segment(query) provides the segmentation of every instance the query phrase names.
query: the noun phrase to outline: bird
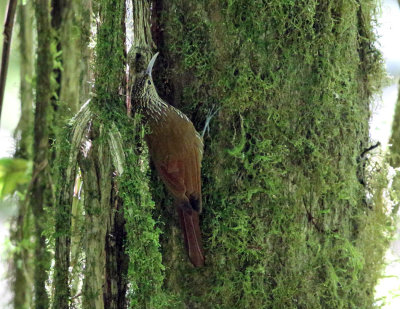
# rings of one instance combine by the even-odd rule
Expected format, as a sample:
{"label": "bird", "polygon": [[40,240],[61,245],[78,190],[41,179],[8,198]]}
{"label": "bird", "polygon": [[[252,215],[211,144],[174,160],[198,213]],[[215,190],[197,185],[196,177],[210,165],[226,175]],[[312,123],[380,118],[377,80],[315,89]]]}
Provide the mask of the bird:
{"label": "bird", "polygon": [[185,245],[189,259],[193,266],[198,267],[204,266],[205,260],[202,244],[202,238],[199,223],[199,216],[202,210],[201,177],[201,163],[203,155],[203,140],[188,117],[179,110],[161,99],[154,84],[152,73],[153,66],[159,53],[156,53],[151,59],[145,72],[138,73],[132,87],[131,98],[133,112],[137,112],[142,115],[143,122],[148,125],[149,131],[145,136],[151,159],[161,179],[170,193],[174,198],[174,203],[177,210],[182,231]]}

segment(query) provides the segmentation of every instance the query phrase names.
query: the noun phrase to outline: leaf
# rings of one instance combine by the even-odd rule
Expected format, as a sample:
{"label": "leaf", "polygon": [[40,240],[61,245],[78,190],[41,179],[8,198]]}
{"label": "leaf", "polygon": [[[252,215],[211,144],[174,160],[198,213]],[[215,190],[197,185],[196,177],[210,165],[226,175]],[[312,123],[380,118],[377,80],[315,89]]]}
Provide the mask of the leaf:
{"label": "leaf", "polygon": [[6,196],[15,192],[18,188],[18,186],[23,185],[28,183],[30,179],[31,162],[27,160],[14,158],[2,158],[0,161],[0,199],[2,199]]}

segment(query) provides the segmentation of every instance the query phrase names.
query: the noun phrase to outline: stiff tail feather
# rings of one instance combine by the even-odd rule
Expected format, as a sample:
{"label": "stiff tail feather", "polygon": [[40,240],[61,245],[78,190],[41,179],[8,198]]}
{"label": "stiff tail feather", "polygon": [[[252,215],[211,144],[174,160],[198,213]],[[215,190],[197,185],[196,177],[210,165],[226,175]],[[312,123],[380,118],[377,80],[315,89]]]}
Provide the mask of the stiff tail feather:
{"label": "stiff tail feather", "polygon": [[180,219],[181,226],[183,233],[185,245],[190,260],[192,264],[196,267],[200,267],[204,265],[205,260],[202,247],[201,234],[199,224],[199,214],[196,210],[178,207],[178,211]]}

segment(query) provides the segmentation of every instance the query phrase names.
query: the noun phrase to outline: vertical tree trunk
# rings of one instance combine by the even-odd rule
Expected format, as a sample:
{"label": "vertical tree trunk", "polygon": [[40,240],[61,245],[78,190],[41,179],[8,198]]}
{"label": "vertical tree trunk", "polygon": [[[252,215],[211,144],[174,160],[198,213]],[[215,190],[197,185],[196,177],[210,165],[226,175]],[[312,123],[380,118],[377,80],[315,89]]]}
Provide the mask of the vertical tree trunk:
{"label": "vertical tree trunk", "polygon": [[[19,5],[18,14],[20,48],[21,64],[20,68],[21,80],[20,92],[21,104],[21,117],[14,135],[18,141],[14,157],[28,160],[32,160],[32,142],[33,112],[32,108],[33,98],[32,86],[31,82],[33,77],[33,34],[32,30],[33,22],[33,9],[30,3]],[[33,276],[32,265],[32,252],[29,244],[31,236],[32,215],[28,207],[26,198],[19,200],[18,211],[11,234],[12,240],[19,249],[15,251],[13,258],[13,268],[14,272],[13,293],[14,291],[13,304],[14,308],[29,308],[31,305],[32,294],[31,289]]]}
{"label": "vertical tree trunk", "polygon": [[34,128],[34,153],[33,157],[34,161],[32,181],[32,189],[30,201],[35,222],[35,234],[36,238],[35,253],[34,290],[35,288],[35,308],[48,308],[49,304],[49,297],[46,290],[46,282],[48,278],[48,272],[50,268],[50,254],[47,248],[46,238],[44,232],[46,223],[45,208],[48,204],[49,194],[49,168],[48,164],[49,156],[48,125],[47,119],[49,106],[52,92],[51,81],[52,66],[51,43],[50,5],[48,0],[35,0],[35,6],[38,42],[37,53],[37,60],[36,71],[37,75],[36,90],[36,102]]}
{"label": "vertical tree trunk", "polygon": [[[56,224],[55,229],[56,235],[54,287],[54,295],[53,308],[67,308],[71,300],[70,285],[74,295],[78,293],[77,288],[80,280],[78,274],[82,269],[78,260],[81,256],[80,218],[82,214],[79,210],[80,201],[74,195],[76,175],[78,171],[76,160],[79,149],[72,149],[79,146],[83,136],[78,123],[64,134],[58,134],[59,147],[57,153],[59,170],[57,176],[59,189],[57,199],[55,213]],[[88,99],[88,81],[90,56],[88,56],[88,49],[89,39],[86,33],[87,29],[90,25],[90,15],[86,12],[90,7],[91,2],[87,0],[82,3],[77,1],[60,2],[53,2],[54,6],[53,13],[54,27],[58,32],[59,41],[58,48],[62,52],[61,57],[62,68],[57,71],[60,87],[58,91],[59,95],[57,117],[60,124],[77,112],[83,101]],[[69,272],[71,253],[73,260],[73,277],[69,278]],[[71,251],[71,226],[74,226],[74,237]],[[75,30],[81,27],[83,35],[79,36]],[[72,141],[74,146],[70,146]]]}
{"label": "vertical tree trunk", "polygon": [[[368,143],[368,124],[370,96],[382,77],[379,53],[374,47],[372,27],[375,2],[369,1],[288,1],[217,1],[199,2],[179,1],[157,1],[161,22],[155,29],[161,51],[166,61],[164,78],[157,85],[166,85],[164,92],[168,102],[181,108],[194,122],[197,129],[201,130],[208,116],[219,109],[210,123],[210,133],[205,135],[205,148],[202,171],[204,203],[200,226],[204,232],[206,267],[194,270],[184,257],[173,219],[168,219],[164,226],[163,249],[166,265],[166,289],[182,301],[182,307],[199,308],[283,308],[310,307],[314,308],[371,307],[373,303],[373,290],[380,268],[385,247],[385,220],[380,207],[366,209],[366,192],[357,177],[364,168],[357,159]],[[377,242],[373,256],[366,240],[367,234]]]}
{"label": "vertical tree trunk", "polygon": [[106,145],[97,139],[102,134],[104,129],[100,128],[91,128],[91,138],[94,142],[91,146],[87,156],[81,156],[80,160],[85,194],[85,207],[86,243],[85,254],[86,258],[85,267],[85,274],[83,290],[84,295],[83,304],[83,308],[94,308],[99,309],[106,308],[107,297],[105,297],[106,279],[105,271],[106,267],[106,256],[105,245],[107,232],[110,231],[111,199],[111,185],[112,171],[110,155]]}
{"label": "vertical tree trunk", "polygon": [[[121,238],[124,234],[123,214],[117,193],[117,186],[113,179],[113,175],[117,168],[111,158],[112,144],[117,143],[118,135],[110,140],[108,136],[113,129],[103,125],[105,119],[112,117],[115,112],[122,110],[120,95],[125,93],[125,54],[124,50],[125,28],[125,1],[116,2],[99,1],[99,24],[96,49],[97,53],[95,72],[96,81],[95,85],[96,97],[90,104],[90,108],[96,111],[99,116],[94,117],[88,130],[88,137],[90,144],[86,155],[83,151],[79,160],[82,174],[85,202],[86,238],[85,243],[85,274],[83,290],[83,308],[118,308],[125,306],[126,282],[126,259]],[[107,67],[104,63],[112,63]]]}
{"label": "vertical tree trunk", "polygon": [[[392,182],[392,198],[396,203],[394,208],[393,213],[397,213],[400,206],[400,172],[397,170],[400,166],[400,91],[399,94],[396,105],[395,110],[392,127],[392,131],[391,136],[389,142],[390,146],[389,147],[388,161],[391,167],[397,169]],[[399,82],[399,90],[400,88],[400,80]]]}
{"label": "vertical tree trunk", "polygon": [[[53,151],[52,163],[56,162],[56,158],[65,160],[72,165],[66,168],[62,162],[59,162],[60,175],[57,178],[60,188],[55,204],[55,249],[54,290],[53,308],[68,308],[70,301],[69,268],[70,262],[70,248],[71,208],[76,170],[76,161],[68,162],[69,154],[68,147],[64,147],[63,151]],[[62,57],[57,57],[58,66],[53,68],[53,75],[57,82],[56,95],[52,97],[52,106],[54,110],[50,135],[54,139],[61,140],[61,136],[57,133],[57,124],[62,123],[62,120],[72,115],[71,110],[75,113],[77,109],[76,105],[76,100],[79,95],[79,88],[75,87],[72,96],[68,97],[63,87],[71,76],[69,70],[70,66],[65,63],[65,57],[68,64],[76,62],[73,52],[67,48],[75,40],[65,40],[64,29],[66,25],[71,26],[73,23],[71,16],[68,16],[68,10],[71,6],[71,2],[51,0],[51,24],[52,28],[55,33],[55,38],[53,43],[56,47],[56,53]],[[62,104],[63,101],[69,104]],[[67,60],[71,57],[71,61]]]}
{"label": "vertical tree trunk", "polygon": [[80,104],[87,101],[90,97],[91,88],[92,86],[93,74],[92,65],[93,59],[92,50],[89,46],[91,36],[92,16],[93,12],[92,7],[92,0],[86,0],[82,1],[78,1],[74,4],[80,7],[80,14],[78,18],[78,22],[80,25],[81,34],[80,39],[80,55],[81,59],[80,64]]}
{"label": "vertical tree trunk", "polygon": [[[133,0],[134,36],[128,62],[132,79],[145,68],[154,48],[153,35],[161,54],[153,75],[162,97],[188,115],[200,132],[207,122],[210,126],[204,137],[205,149],[202,173],[204,210],[201,216],[206,263],[204,268],[193,268],[186,256],[174,210],[157,176],[149,179],[150,170],[147,150],[143,137],[146,131],[137,115],[127,120],[124,99],[126,93],[125,0],[98,0],[93,3],[97,23],[95,59],[93,66],[95,96],[76,116],[62,133],[54,130],[58,145],[56,169],[55,237],[54,297],[51,302],[54,309],[80,305],[84,308],[209,308],[343,308],[347,307],[368,308],[373,306],[373,292],[386,244],[388,228],[387,219],[380,201],[369,201],[360,178],[364,178],[364,167],[358,158],[368,143],[368,106],[371,95],[378,85],[381,67],[379,53],[375,50],[372,23],[374,1],[283,1],[241,0],[200,2],[183,0],[159,1]],[[58,32],[63,70],[58,70],[59,98],[51,98],[54,88],[51,78],[54,57],[51,53],[50,12],[49,0],[35,0],[38,35],[37,78],[34,145],[34,163],[31,204],[35,220],[36,249],[35,278],[35,307],[48,309],[49,303],[45,284],[50,263],[44,235],[45,215],[51,181],[48,176],[49,144],[48,113],[50,101],[58,111],[75,113],[90,93],[90,49],[86,48],[90,35],[91,1],[86,1],[78,8],[79,1],[53,1],[53,24]],[[84,211],[80,212],[74,199],[74,185],[78,172],[82,172]],[[83,44],[72,34],[77,25],[82,25]],[[82,291],[80,277],[75,274],[82,270],[84,276]],[[83,241],[77,233],[81,225]],[[80,242],[84,252],[79,256]]]}
{"label": "vertical tree trunk", "polygon": [[14,135],[19,141],[15,156],[27,159],[31,159],[32,153],[33,109],[32,110],[33,100],[32,81],[34,73],[33,42],[33,8],[31,3],[27,3],[19,5],[18,12],[18,20],[20,32],[19,31],[20,51],[21,63],[20,67],[21,83],[20,89],[21,103],[21,117],[20,119]]}
{"label": "vertical tree trunk", "polygon": [[4,24],[3,39],[3,46],[1,59],[0,70],[0,120],[1,118],[2,111],[6,82],[6,78],[8,70],[9,58],[11,46],[13,29],[15,17],[17,6],[17,0],[9,0],[7,6],[5,20]]}
{"label": "vertical tree trunk", "polygon": [[[82,77],[90,72],[88,66],[90,59],[87,55],[87,51],[89,42],[89,38],[85,34],[86,29],[90,24],[91,18],[89,14],[83,12],[91,4],[88,0],[83,1],[74,0],[70,1],[66,1],[60,17],[61,22],[59,26],[60,47],[62,51],[62,76],[60,86],[60,113],[64,118],[69,118],[77,113],[82,105],[88,98],[87,93],[84,97],[80,94],[87,88],[88,78]],[[81,34],[77,33],[78,29]],[[83,18],[83,13],[86,16]]]}
{"label": "vertical tree trunk", "polygon": [[[55,248],[54,285],[54,291],[53,308],[69,308],[70,300],[70,287],[71,283],[69,278],[71,235],[71,208],[73,204],[74,196],[75,182],[77,171],[77,156],[79,149],[66,146],[59,153],[59,167],[58,182],[59,180],[57,198],[55,206],[55,228],[56,236]],[[67,138],[60,138],[67,145],[80,145],[75,141],[81,141],[86,126],[82,128],[74,126]],[[86,119],[88,122],[88,117],[84,115]]]}
{"label": "vertical tree trunk", "polygon": [[[396,168],[400,167],[400,92],[398,97],[395,109],[395,112],[393,120],[391,138],[390,136],[389,145],[390,143],[389,152],[390,150],[389,157],[389,161],[391,166],[395,168]],[[399,83],[399,90],[400,88],[400,81]]]}

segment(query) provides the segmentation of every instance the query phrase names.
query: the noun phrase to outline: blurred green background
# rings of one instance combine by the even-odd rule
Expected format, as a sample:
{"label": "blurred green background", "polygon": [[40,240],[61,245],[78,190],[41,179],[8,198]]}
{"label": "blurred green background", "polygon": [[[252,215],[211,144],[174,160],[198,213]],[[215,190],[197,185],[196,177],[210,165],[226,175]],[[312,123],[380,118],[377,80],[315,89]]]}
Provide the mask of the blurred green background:
{"label": "blurred green background", "polygon": [[[18,122],[20,114],[19,87],[20,82],[19,71],[19,65],[18,42],[17,37],[19,30],[16,23],[13,33],[13,38],[10,55],[4,101],[0,124],[0,159],[6,157],[11,157],[14,152],[14,147],[15,143],[12,137],[15,128]],[[0,202],[0,308],[4,309],[11,308],[10,302],[12,298],[11,292],[8,285],[7,273],[8,269],[7,252],[10,248],[9,235],[9,219],[15,207],[15,202],[12,198]],[[1,34],[3,34],[3,28],[8,0],[0,0],[0,16]],[[1,35],[0,46],[0,54],[2,53],[3,45],[3,35]]]}

